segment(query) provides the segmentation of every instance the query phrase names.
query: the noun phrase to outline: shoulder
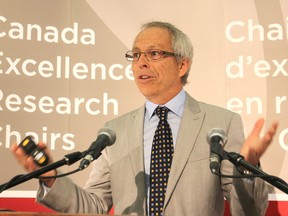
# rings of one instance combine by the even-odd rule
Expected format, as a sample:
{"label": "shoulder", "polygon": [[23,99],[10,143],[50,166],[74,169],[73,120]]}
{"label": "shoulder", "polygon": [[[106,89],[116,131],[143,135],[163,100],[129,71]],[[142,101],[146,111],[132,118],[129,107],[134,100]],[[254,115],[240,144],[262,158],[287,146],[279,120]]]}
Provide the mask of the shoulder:
{"label": "shoulder", "polygon": [[196,99],[187,94],[187,98],[186,105],[187,106],[191,107],[193,110],[193,112],[204,112],[207,114],[213,114],[226,115],[230,116],[239,115],[239,114],[227,109],[227,108],[222,107],[211,104],[196,100]]}
{"label": "shoulder", "polygon": [[227,108],[222,107],[206,103],[202,102],[199,102],[199,107],[200,105],[201,110],[206,111],[208,113],[217,113],[221,115],[222,114],[228,115],[231,116],[235,115],[239,115],[239,114],[227,109]]}
{"label": "shoulder", "polygon": [[226,128],[232,126],[230,125],[234,125],[242,127],[242,120],[241,115],[237,113],[222,107],[210,104],[204,102],[198,101],[190,96],[188,95],[186,103],[186,110],[190,110],[191,114],[192,112],[194,116],[203,116],[203,119],[204,123],[210,126],[213,125],[220,127],[224,127]]}

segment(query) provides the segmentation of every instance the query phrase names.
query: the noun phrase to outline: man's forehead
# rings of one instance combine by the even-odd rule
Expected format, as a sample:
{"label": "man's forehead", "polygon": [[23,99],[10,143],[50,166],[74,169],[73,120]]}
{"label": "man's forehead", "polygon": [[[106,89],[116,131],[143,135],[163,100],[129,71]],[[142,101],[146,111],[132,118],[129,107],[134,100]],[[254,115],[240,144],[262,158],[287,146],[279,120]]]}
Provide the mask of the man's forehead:
{"label": "man's forehead", "polygon": [[169,32],[165,29],[157,27],[151,27],[140,32],[135,39],[133,46],[133,49],[139,49],[144,47],[146,49],[153,49],[166,48],[171,46],[171,38]]}

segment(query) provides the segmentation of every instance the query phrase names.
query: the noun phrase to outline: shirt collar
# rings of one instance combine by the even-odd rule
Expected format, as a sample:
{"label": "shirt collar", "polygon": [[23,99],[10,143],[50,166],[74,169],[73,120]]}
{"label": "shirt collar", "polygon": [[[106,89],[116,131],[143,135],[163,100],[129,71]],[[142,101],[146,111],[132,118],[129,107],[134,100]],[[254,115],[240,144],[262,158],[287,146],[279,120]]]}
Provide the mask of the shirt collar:
{"label": "shirt collar", "polygon": [[[186,94],[184,89],[182,89],[177,95],[165,104],[162,106],[165,106],[171,110],[172,112],[180,117],[182,117],[182,116],[184,109],[184,105],[186,98]],[[148,100],[147,99],[145,103],[146,111],[146,115],[148,115],[148,119],[151,119],[152,116],[154,111],[159,105],[152,102]]]}

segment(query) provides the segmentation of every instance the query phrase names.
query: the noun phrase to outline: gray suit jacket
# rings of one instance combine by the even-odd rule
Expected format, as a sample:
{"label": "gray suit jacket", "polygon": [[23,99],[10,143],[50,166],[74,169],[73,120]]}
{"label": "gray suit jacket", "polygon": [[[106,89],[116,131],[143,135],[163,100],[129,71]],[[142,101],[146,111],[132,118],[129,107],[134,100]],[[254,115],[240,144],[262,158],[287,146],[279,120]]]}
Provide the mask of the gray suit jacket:
{"label": "gray suit jacket", "polygon": [[[268,192],[264,181],[257,178],[253,181],[249,181],[241,179],[221,178],[211,173],[209,166],[210,147],[206,139],[207,134],[213,127],[221,128],[227,132],[228,141],[224,148],[228,152],[238,152],[244,140],[242,121],[239,115],[221,108],[196,101],[187,94],[184,111],[178,136],[168,183],[164,207],[166,215],[190,215],[212,216],[224,214],[224,196],[230,203],[230,208],[232,215],[263,215],[267,207]],[[106,148],[103,153],[93,164],[93,168],[85,189],[76,185],[67,178],[58,179],[49,192],[44,196],[43,187],[39,189],[37,200],[49,207],[61,212],[107,213],[113,206],[115,214],[131,214],[146,215],[146,197],[144,177],[145,178],[143,152],[143,127],[145,107],[140,108],[111,121],[105,125],[116,131],[117,137],[116,142],[111,146]],[[229,161],[223,160],[220,171],[224,174],[239,174]]]}

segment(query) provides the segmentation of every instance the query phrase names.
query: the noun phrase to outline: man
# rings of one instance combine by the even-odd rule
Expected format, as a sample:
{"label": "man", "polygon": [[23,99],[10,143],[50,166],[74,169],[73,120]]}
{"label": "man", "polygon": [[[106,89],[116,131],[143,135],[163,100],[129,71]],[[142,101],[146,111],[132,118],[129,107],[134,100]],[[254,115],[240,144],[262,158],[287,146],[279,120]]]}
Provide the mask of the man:
{"label": "man", "polygon": [[[224,196],[229,202],[232,215],[263,215],[267,207],[267,189],[264,181],[258,178],[252,179],[241,179],[221,178],[212,174],[209,168],[210,147],[206,139],[207,133],[213,128],[221,128],[227,133],[228,141],[225,146],[226,152],[240,152],[248,162],[256,166],[259,162],[261,156],[271,142],[277,128],[277,123],[272,124],[264,136],[260,139],[259,135],[264,123],[263,119],[258,120],[250,136],[244,142],[243,125],[239,115],[224,109],[196,101],[184,91],[183,87],[186,83],[192,60],[193,50],[191,43],[185,34],[169,23],[153,22],[144,25],[142,30],[136,37],[132,50],[126,53],[126,58],[132,62],[132,68],[137,86],[146,99],[145,106],[117,118],[108,122],[106,126],[116,131],[117,137],[115,144],[106,148],[103,153],[93,164],[93,169],[84,190],[67,178],[43,180],[37,198],[40,203],[61,212],[96,213],[107,213],[113,206],[115,214],[121,214],[156,215],[160,214],[171,215],[224,215]],[[160,213],[152,213],[154,191],[150,187],[152,183],[152,170],[150,174],[150,161],[154,147],[152,147],[153,138],[159,119],[153,112],[159,106],[168,108],[168,122],[172,130],[173,154],[168,180],[165,184],[164,202],[156,205],[160,205]],[[37,169],[30,158],[25,157],[24,153],[14,145],[12,150],[20,162],[29,171]],[[221,173],[231,175],[241,175],[229,161],[222,161]],[[47,176],[56,175],[56,170],[45,174]],[[43,148],[43,144],[38,145]]]}

